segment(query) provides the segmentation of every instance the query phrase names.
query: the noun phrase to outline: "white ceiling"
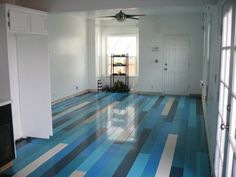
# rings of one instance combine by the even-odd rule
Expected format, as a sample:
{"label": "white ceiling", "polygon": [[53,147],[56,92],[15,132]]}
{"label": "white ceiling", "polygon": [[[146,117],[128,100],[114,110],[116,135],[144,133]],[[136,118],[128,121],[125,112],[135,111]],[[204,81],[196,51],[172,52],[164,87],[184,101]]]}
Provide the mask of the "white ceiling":
{"label": "white ceiling", "polygon": [[[168,7],[150,8],[134,8],[122,9],[125,14],[144,14],[148,16],[162,15],[169,14],[167,15],[174,14],[196,14],[203,13],[204,9],[205,6],[183,6],[181,6],[176,7]],[[114,15],[120,11],[121,9],[110,9],[108,10],[100,10],[84,12],[74,12],[73,14],[86,17],[89,18],[91,18],[103,16],[109,16]]]}
{"label": "white ceiling", "polygon": [[[127,9],[131,8],[140,9],[158,9],[161,11],[165,12],[166,11],[166,7],[170,8],[169,12],[177,10],[177,11],[181,10],[181,7],[185,7],[183,8],[189,7],[194,9],[191,10],[197,10],[194,8],[202,7],[206,5],[212,4],[216,3],[217,0],[16,0],[17,4],[37,9],[53,12],[73,12],[84,11],[82,12],[89,11],[98,11],[99,14],[99,10],[111,9]],[[151,12],[152,10],[150,10],[150,12],[150,14],[157,10],[154,10]],[[174,8],[172,7],[177,7],[176,6],[180,8]]]}

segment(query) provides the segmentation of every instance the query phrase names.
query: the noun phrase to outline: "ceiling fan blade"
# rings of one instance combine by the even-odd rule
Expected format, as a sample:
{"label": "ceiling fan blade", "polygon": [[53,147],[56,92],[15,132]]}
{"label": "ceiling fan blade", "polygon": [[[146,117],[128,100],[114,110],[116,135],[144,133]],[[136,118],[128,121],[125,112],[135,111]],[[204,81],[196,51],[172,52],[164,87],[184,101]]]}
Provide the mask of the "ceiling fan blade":
{"label": "ceiling fan blade", "polygon": [[125,15],[128,17],[126,18],[133,17],[146,16],[145,14],[136,14],[128,15],[129,14]]}
{"label": "ceiling fan blade", "polygon": [[127,19],[130,19],[139,20],[139,18],[133,17],[127,17]]}
{"label": "ceiling fan blade", "polygon": [[115,18],[117,16],[101,16],[99,17],[95,17],[98,18]]}

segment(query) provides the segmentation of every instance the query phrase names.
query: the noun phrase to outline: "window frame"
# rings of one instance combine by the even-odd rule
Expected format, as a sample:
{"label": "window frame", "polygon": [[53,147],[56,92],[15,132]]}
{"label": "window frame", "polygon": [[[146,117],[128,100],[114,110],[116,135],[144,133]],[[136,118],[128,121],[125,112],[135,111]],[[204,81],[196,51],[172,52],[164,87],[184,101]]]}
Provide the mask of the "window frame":
{"label": "window frame", "polygon": [[[129,33],[125,34],[109,34],[105,35],[105,51],[104,49],[105,55],[104,54],[105,60],[105,75],[107,76],[111,76],[108,74],[110,70],[110,68],[108,68],[108,63],[109,65],[108,61],[109,63],[107,56],[108,58],[107,53],[108,46],[107,42],[109,37],[135,37],[136,39],[136,51],[135,68],[136,70],[135,75],[130,76],[129,74],[129,77],[138,77],[139,73],[139,57],[138,53],[139,55],[138,39],[138,35],[135,33]],[[109,58],[110,60],[110,55]]]}

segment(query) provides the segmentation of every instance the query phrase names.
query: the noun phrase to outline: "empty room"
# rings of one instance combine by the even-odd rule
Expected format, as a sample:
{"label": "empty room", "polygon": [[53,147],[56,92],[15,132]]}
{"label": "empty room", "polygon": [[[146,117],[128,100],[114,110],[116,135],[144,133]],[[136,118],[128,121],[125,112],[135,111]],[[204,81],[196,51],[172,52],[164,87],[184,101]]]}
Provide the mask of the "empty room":
{"label": "empty room", "polygon": [[122,0],[118,1],[110,0],[0,0],[0,177],[14,176],[19,177],[68,177],[171,177],[236,177],[236,0]]}

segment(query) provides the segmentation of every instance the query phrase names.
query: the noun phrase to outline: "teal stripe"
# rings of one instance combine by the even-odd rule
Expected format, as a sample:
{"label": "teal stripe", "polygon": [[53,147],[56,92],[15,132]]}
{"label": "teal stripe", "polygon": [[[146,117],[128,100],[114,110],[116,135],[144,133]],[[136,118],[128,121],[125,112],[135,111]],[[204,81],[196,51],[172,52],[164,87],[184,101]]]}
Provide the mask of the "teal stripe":
{"label": "teal stripe", "polygon": [[[12,175],[60,143],[68,144],[67,148],[55,155],[33,172],[30,176],[40,176],[50,169],[50,175],[62,177],[68,176],[76,170],[85,172],[87,176],[111,176],[115,173],[121,175],[124,167],[124,174],[129,174],[126,176],[136,176],[153,177],[158,167],[159,162],[168,134],[176,134],[178,137],[171,170],[171,176],[196,177],[206,177],[210,175],[210,169],[207,142],[204,124],[204,117],[197,115],[197,104],[199,100],[195,98],[186,96],[178,96],[179,99],[176,111],[172,122],[167,122],[166,117],[160,115],[168,100],[171,96],[156,96],[120,93],[91,93],[72,98],[52,106],[53,113],[64,111],[73,106],[89,101],[92,103],[52,121],[55,126],[54,135],[48,140],[38,139],[34,139],[29,143],[24,145],[17,149],[17,154],[18,158],[14,161],[13,167],[5,171],[4,174]],[[61,159],[65,157],[78,145],[99,130],[104,130],[105,127],[106,133],[99,134],[99,137],[88,142],[88,147],[85,143],[85,149],[75,156],[70,155],[70,160],[62,165],[58,165]],[[142,147],[139,146],[139,152],[134,150],[134,154],[131,148],[135,148],[134,145],[142,133],[144,129],[149,129],[149,135],[142,140]],[[118,137],[128,129],[131,133],[126,141],[122,142],[117,141]],[[107,110],[100,112],[99,111],[115,102],[118,103]],[[82,123],[84,119],[93,116],[90,121]],[[53,174],[53,169],[57,166],[61,167],[56,169],[57,174]],[[126,113],[129,109],[129,114]]]}
{"label": "teal stripe", "polygon": [[146,154],[140,153],[134,163],[127,176],[128,177],[141,177],[144,169],[149,159],[150,155],[151,154]]}
{"label": "teal stripe", "polygon": [[188,126],[191,127],[197,127],[197,122],[196,107],[196,100],[192,99],[191,98],[190,107],[190,114]]}

